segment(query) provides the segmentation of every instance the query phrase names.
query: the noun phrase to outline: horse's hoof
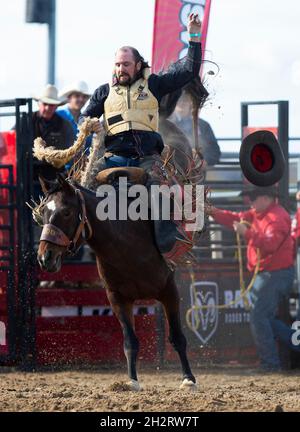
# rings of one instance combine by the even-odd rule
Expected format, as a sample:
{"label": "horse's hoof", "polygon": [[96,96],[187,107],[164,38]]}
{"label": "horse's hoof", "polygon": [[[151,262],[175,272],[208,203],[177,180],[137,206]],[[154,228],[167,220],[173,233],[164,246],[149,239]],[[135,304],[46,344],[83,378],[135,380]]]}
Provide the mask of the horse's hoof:
{"label": "horse's hoof", "polygon": [[197,390],[197,385],[191,379],[185,378],[182,382],[180,386],[180,389],[184,389],[188,390],[193,391]]}
{"label": "horse's hoof", "polygon": [[130,388],[130,390],[135,391],[140,391],[141,389],[139,382],[136,380],[132,379],[128,382],[127,383]]}

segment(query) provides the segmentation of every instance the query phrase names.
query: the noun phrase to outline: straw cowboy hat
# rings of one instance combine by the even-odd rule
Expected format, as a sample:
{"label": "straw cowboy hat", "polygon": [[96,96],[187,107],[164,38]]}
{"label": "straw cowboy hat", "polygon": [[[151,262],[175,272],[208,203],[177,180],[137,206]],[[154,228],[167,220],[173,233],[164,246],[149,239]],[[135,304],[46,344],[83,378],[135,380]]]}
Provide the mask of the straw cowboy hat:
{"label": "straw cowboy hat", "polygon": [[59,98],[58,95],[58,91],[56,87],[54,85],[48,84],[43,90],[40,95],[34,97],[35,100],[42,102],[46,104],[56,105],[60,105],[64,103],[66,99]]}
{"label": "straw cowboy hat", "polygon": [[67,99],[72,93],[80,93],[88,97],[92,96],[88,89],[88,87],[85,81],[78,81],[66,87],[59,93],[59,97],[63,99]]}

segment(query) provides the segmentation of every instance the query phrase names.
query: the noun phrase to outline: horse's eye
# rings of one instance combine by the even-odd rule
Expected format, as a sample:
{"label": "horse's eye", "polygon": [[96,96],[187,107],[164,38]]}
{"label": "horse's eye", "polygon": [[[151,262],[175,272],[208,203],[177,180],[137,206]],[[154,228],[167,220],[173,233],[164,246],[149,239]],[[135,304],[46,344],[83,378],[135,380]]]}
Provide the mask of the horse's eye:
{"label": "horse's eye", "polygon": [[64,218],[65,217],[69,217],[71,215],[71,211],[69,210],[64,210],[63,213]]}

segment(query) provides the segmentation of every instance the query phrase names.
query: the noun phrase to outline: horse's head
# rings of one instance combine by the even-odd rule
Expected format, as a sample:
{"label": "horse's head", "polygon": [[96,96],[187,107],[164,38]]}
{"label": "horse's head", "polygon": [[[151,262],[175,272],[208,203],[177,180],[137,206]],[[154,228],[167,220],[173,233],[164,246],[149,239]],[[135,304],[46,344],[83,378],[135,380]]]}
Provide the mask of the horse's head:
{"label": "horse's head", "polygon": [[38,261],[42,269],[51,272],[56,272],[60,270],[63,257],[68,253],[73,252],[83,243],[83,232],[85,223],[87,223],[86,215],[85,204],[82,194],[78,188],[65,179],[62,175],[58,175],[56,182],[49,182],[40,178],[40,182],[45,196],[39,211],[42,221],[43,228],[38,249]]}

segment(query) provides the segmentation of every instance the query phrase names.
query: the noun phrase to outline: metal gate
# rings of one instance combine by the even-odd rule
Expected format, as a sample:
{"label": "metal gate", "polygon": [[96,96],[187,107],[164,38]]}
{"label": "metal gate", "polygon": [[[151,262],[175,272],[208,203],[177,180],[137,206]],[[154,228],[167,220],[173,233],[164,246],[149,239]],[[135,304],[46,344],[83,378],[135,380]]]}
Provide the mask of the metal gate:
{"label": "metal gate", "polygon": [[[15,240],[15,211],[16,207],[15,198],[15,190],[12,165],[0,165],[0,208],[1,212],[0,227],[0,282],[1,286],[0,303],[0,362],[14,362],[16,358],[17,332],[18,325],[17,321],[16,298],[15,255],[16,255]],[[2,182],[6,176],[7,182]]]}
{"label": "metal gate", "polygon": [[31,369],[35,363],[35,312],[34,302],[35,270],[32,217],[29,209],[26,204],[32,195],[32,111],[32,99],[15,99],[11,100],[0,101],[0,118],[10,117],[13,121],[15,133],[15,148],[10,148],[8,153],[11,157],[11,163],[0,165],[1,178],[0,183],[1,202],[0,206],[2,219],[1,230],[3,240],[0,247],[1,257],[0,263],[1,285],[1,312],[5,321],[1,321],[2,335],[1,355],[0,359],[1,363],[8,364],[20,363],[24,369]]}

